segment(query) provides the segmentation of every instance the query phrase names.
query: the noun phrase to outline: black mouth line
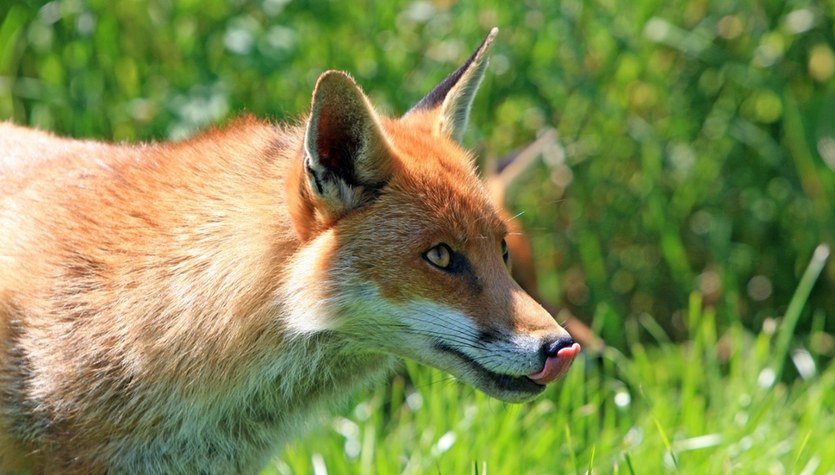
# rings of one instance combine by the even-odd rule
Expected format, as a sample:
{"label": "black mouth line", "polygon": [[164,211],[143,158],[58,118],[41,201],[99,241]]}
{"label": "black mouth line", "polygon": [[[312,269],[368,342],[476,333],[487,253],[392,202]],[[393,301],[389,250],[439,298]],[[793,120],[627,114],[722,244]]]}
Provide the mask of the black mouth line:
{"label": "black mouth line", "polygon": [[537,394],[544,390],[545,386],[539,384],[524,376],[518,376],[498,373],[486,368],[459,350],[440,342],[436,342],[434,346],[439,350],[453,355],[463,361],[469,367],[479,373],[492,383],[494,387],[504,391],[531,394]]}

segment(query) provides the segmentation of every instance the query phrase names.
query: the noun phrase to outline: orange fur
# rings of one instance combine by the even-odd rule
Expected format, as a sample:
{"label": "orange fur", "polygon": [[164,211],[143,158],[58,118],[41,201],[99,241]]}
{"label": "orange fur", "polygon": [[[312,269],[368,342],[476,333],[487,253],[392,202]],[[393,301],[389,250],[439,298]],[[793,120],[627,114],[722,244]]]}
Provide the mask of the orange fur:
{"label": "orange fur", "polygon": [[[275,451],[346,395],[388,372],[398,357],[412,358],[445,370],[498,398],[510,401],[528,400],[564,371],[578,349],[549,314],[516,285],[502,261],[502,242],[508,231],[474,171],[472,158],[456,142],[481,75],[492,34],[451,80],[445,81],[401,120],[378,116],[356,84],[343,73],[325,72],[317,84],[309,117],[298,126],[278,126],[247,117],[178,144],[113,145],[66,139],[8,124],[0,124],[0,389],[0,472],[52,473],[170,472],[248,473],[257,472]],[[455,266],[440,269],[425,257],[437,245],[450,250]]]}

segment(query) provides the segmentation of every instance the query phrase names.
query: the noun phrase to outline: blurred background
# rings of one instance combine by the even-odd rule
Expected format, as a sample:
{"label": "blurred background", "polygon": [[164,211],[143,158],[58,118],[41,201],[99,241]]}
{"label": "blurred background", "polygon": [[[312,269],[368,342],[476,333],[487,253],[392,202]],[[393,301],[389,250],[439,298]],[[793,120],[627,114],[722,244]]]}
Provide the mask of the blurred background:
{"label": "blurred background", "polygon": [[835,244],[835,2],[807,0],[747,2],[692,0],[519,0],[510,2],[218,0],[1,0],[0,5],[0,118],[72,136],[127,142],[181,139],[241,114],[291,122],[307,112],[315,79],[327,68],[350,71],[382,113],[401,115],[469,55],[494,25],[500,28],[487,75],[474,105],[465,144],[475,149],[483,166],[555,129],[557,139],[507,192],[509,207],[533,244],[542,297],[551,304],[562,305],[590,325],[609,344],[601,354],[586,350],[563,383],[552,385],[543,397],[524,405],[503,405],[433,370],[407,363],[405,371],[359,395],[317,431],[285,449],[264,473],[298,474],[353,473],[637,473],[833,473],[835,422],[835,258],[816,277],[826,255],[815,248]]}
{"label": "blurred background", "polygon": [[[487,159],[515,150],[555,127],[560,140],[509,194],[511,206],[534,245],[544,298],[566,306],[613,344],[621,344],[628,333],[642,339],[655,323],[674,339],[683,336],[686,325],[681,315],[692,292],[699,292],[722,320],[739,320],[754,331],[783,314],[816,245],[835,241],[835,3],[806,0],[762,2],[642,1],[626,6],[609,0],[581,1],[456,2],[451,0],[368,2],[264,0],[201,0],[163,1],[58,0],[47,2],[8,0],[0,4],[0,118],[69,135],[120,141],[179,139],[244,112],[275,120],[291,120],[306,112],[315,78],[327,68],[350,71],[383,113],[400,115],[464,59],[493,25],[501,27],[489,71],[475,105],[466,142]],[[835,331],[835,265],[831,260],[815,287],[798,326],[799,332]],[[832,340],[816,338],[819,353],[833,355]]]}

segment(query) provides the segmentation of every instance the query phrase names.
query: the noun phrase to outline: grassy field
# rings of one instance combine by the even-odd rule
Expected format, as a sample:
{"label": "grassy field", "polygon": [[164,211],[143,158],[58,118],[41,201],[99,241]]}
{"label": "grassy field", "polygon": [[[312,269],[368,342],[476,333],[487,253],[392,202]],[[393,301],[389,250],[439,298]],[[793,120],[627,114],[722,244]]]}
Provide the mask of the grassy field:
{"label": "grassy field", "polygon": [[489,473],[701,473],[835,474],[835,259],[826,259],[835,235],[835,2],[805,0],[757,3],[639,0],[626,4],[608,1],[453,2],[449,1],[323,2],[276,0],[57,0],[50,2],[8,0],[0,3],[0,119],[46,128],[62,134],[122,141],[178,139],[242,113],[288,121],[306,112],[315,78],[326,69],[349,70],[383,112],[399,115],[460,63],[493,25],[501,28],[485,83],[476,101],[466,142],[486,161],[522,146],[553,128],[560,140],[509,194],[512,208],[533,242],[544,298],[568,308],[604,337],[608,348],[575,363],[567,379],[533,403],[516,406],[493,401],[442,374],[410,363],[387,383],[356,397],[350,406],[280,454],[266,473]]}

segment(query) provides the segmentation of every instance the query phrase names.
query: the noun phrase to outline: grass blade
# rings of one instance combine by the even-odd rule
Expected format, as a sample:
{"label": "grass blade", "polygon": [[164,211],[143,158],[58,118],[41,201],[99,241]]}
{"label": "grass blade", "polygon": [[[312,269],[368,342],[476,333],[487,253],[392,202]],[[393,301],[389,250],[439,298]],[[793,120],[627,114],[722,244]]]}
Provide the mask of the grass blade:
{"label": "grass blade", "polygon": [[677,470],[678,467],[678,462],[675,453],[668,437],[666,433],[658,420],[653,414],[652,419],[662,439],[662,441],[667,450],[670,455],[674,465]]}
{"label": "grass blade", "polygon": [[810,261],[791,299],[780,328],[778,332],[776,348],[774,352],[775,363],[774,361],[775,374],[777,381],[781,376],[794,332],[802,311],[806,303],[813,287],[823,269],[830,252],[829,247],[824,244],[820,244],[816,248]]}
{"label": "grass blade", "polygon": [[627,452],[628,453],[624,453],[624,456],[630,475],[635,475],[634,467],[633,467],[629,453]]}

